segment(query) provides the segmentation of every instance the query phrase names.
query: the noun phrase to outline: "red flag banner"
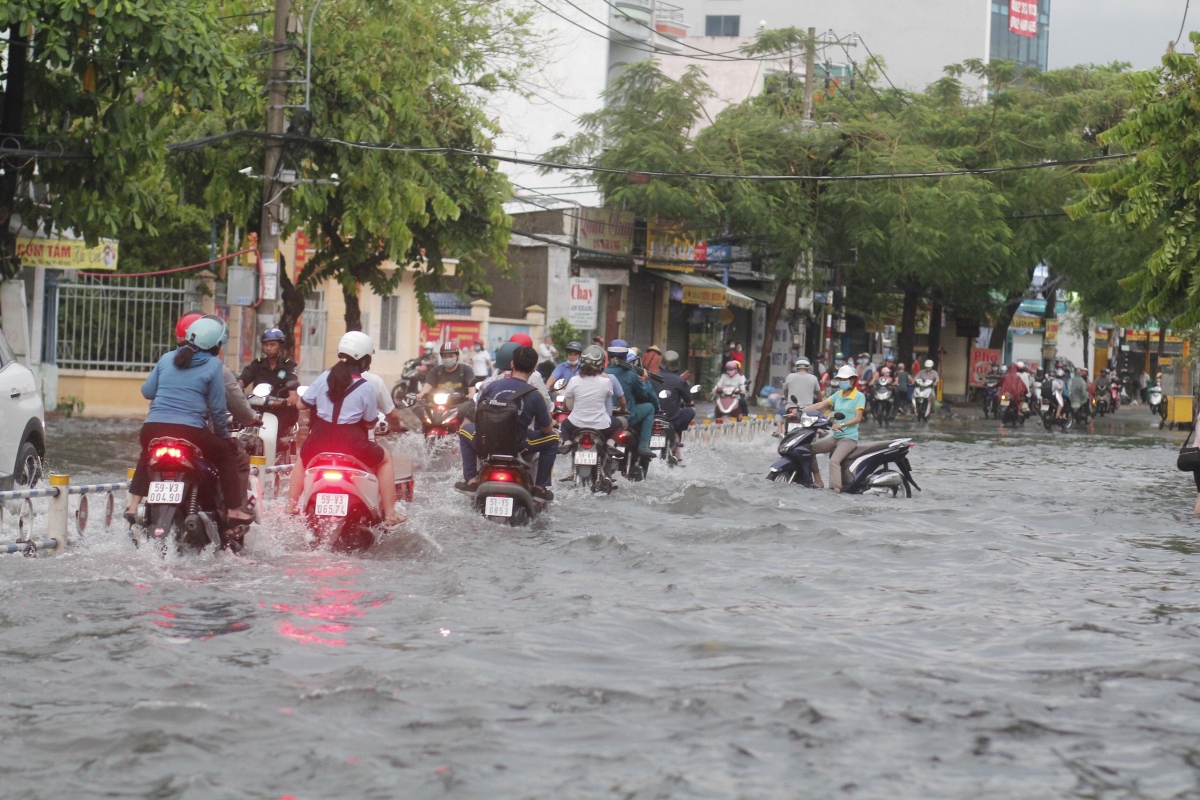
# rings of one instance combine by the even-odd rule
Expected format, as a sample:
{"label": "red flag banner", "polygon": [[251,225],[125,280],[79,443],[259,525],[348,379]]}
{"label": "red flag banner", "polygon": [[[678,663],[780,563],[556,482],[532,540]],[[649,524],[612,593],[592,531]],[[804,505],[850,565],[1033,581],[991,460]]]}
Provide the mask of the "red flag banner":
{"label": "red flag banner", "polygon": [[1038,15],[1037,0],[1010,0],[1009,19],[1009,31],[1017,35],[1034,38],[1037,34],[1037,23]]}

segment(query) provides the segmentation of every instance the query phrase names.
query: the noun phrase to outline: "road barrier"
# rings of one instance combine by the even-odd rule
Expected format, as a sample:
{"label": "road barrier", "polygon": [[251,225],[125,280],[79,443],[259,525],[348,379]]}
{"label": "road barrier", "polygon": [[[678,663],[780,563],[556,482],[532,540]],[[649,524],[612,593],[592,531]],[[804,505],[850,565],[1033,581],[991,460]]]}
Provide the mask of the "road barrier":
{"label": "road barrier", "polygon": [[705,419],[694,425],[689,433],[695,444],[712,445],[719,441],[750,441],[758,434],[770,430],[774,423],[772,416],[749,416],[737,421]]}

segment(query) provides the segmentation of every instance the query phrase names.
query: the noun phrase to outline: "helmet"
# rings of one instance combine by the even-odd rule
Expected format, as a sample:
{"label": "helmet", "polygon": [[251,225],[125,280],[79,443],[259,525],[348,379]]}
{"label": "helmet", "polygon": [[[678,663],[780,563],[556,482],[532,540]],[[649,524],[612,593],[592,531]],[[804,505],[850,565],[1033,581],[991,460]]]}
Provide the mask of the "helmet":
{"label": "helmet", "polygon": [[494,364],[498,371],[503,371],[511,369],[512,359],[514,352],[522,345],[512,342],[508,342],[503,344],[497,349]]}
{"label": "helmet", "polygon": [[1055,376],[1060,378],[1064,376],[1064,370],[1060,367],[1055,370]]}
{"label": "helmet", "polygon": [[284,342],[285,336],[282,330],[278,328],[272,327],[263,332],[260,338],[260,343],[265,343],[271,341]]}
{"label": "helmet", "polygon": [[511,336],[509,342],[514,342],[521,346],[529,347],[533,347],[533,340],[528,334],[522,333],[518,333]]}
{"label": "helmet", "polygon": [[1016,366],[1018,370],[1023,370],[1027,369],[1027,368],[1026,364],[1022,361],[1017,361]]}
{"label": "helmet", "polygon": [[360,331],[349,331],[343,335],[339,341],[337,350],[338,354],[344,354],[356,360],[360,360],[366,356],[374,353],[374,344],[370,336]]}
{"label": "helmet", "polygon": [[624,340],[618,339],[614,339],[609,343],[608,352],[611,355],[615,355],[624,356],[629,350],[629,346]]}
{"label": "helmet", "polygon": [[178,343],[185,343],[187,336],[187,331],[191,324],[205,315],[202,312],[196,311],[186,313],[180,317],[175,326],[175,336]]}
{"label": "helmet", "polygon": [[428,353],[432,353],[435,349],[435,343],[431,341],[424,342],[423,348],[424,352]]}
{"label": "helmet", "polygon": [[590,345],[581,353],[581,363],[597,369],[603,365],[605,356],[604,351],[598,346],[594,345]]}
{"label": "helmet", "polygon": [[811,363],[806,357],[801,357],[796,359],[793,366],[797,369],[803,369],[807,370],[811,367]]}
{"label": "helmet", "polygon": [[887,367],[883,367],[880,372],[882,376],[890,376],[891,374],[891,369]]}
{"label": "helmet", "polygon": [[837,359],[844,359],[845,358],[843,353],[839,351],[834,354],[834,358]]}
{"label": "helmet", "polygon": [[453,356],[457,357],[459,353],[457,346],[450,342],[446,342],[441,345],[440,350],[440,355],[444,357]]}
{"label": "helmet", "polygon": [[679,354],[673,350],[667,350],[663,355],[663,362],[666,367],[673,368],[678,364],[679,358]]}
{"label": "helmet", "polygon": [[890,353],[885,354],[885,361],[893,361],[895,360],[894,356]]}
{"label": "helmet", "polygon": [[863,352],[859,354],[859,358],[864,358],[869,360],[871,358],[870,353],[864,352]]}
{"label": "helmet", "polygon": [[925,369],[931,369],[934,367],[934,363],[932,359],[926,359],[923,365]]}
{"label": "helmet", "polygon": [[572,341],[567,344],[566,349],[568,353],[573,351],[582,353],[584,347],[577,341]]}
{"label": "helmet", "polygon": [[1085,368],[1081,368],[1080,371],[1080,375],[1084,377],[1088,376],[1088,370]]}
{"label": "helmet", "polygon": [[653,344],[646,348],[646,352],[653,352],[658,353],[661,357],[662,351],[658,345]]}
{"label": "helmet", "polygon": [[726,371],[731,369],[736,370],[740,367],[739,366],[738,362],[734,360],[729,360],[731,361],[726,362],[725,367]]}
{"label": "helmet", "polygon": [[201,350],[209,350],[220,346],[226,343],[228,339],[228,329],[224,321],[217,317],[206,315],[191,323],[186,332],[186,341]]}
{"label": "helmet", "polygon": [[838,371],[836,377],[839,380],[848,379],[852,380],[857,379],[858,376],[856,371],[853,366],[847,365],[843,365]]}

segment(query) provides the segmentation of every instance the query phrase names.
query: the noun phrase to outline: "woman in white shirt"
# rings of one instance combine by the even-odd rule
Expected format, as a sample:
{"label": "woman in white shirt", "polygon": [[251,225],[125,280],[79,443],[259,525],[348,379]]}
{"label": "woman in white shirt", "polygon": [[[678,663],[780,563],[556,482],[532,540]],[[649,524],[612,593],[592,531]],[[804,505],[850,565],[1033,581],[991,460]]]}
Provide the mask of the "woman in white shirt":
{"label": "woman in white shirt", "polygon": [[[570,442],[579,428],[598,431],[607,437],[613,427],[613,422],[608,410],[610,402],[614,401],[613,382],[602,372],[604,364],[604,352],[593,344],[581,354],[579,374],[571,378],[564,391],[564,406],[569,412],[568,418],[561,424],[563,442]],[[616,409],[623,411],[625,407],[625,397],[615,397]]]}
{"label": "woman in white shirt", "polygon": [[494,366],[492,359],[484,347],[482,342],[476,340],[471,356],[471,360],[476,384],[481,382],[492,374]]}

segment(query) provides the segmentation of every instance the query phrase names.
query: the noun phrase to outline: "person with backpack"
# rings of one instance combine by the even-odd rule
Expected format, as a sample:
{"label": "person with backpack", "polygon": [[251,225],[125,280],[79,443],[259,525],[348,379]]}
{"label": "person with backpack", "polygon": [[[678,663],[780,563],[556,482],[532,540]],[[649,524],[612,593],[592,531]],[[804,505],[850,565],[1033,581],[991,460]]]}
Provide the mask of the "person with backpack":
{"label": "person with backpack", "polygon": [[544,400],[530,379],[538,364],[538,353],[530,346],[520,346],[512,355],[511,375],[492,382],[480,389],[477,399],[474,422],[463,425],[458,431],[463,470],[463,481],[455,483],[455,489],[473,492],[478,484],[478,458],[480,454],[492,455],[492,442],[506,442],[513,452],[502,453],[497,449],[495,455],[539,454],[533,492],[535,498],[546,501],[554,500],[551,485],[553,467],[560,440]]}
{"label": "person with backpack", "polygon": [[371,337],[359,331],[349,331],[340,339],[338,346],[338,363],[315,379],[301,398],[303,405],[310,409],[310,430],[293,467],[289,490],[288,513],[300,513],[296,506],[304,487],[303,475],[307,465],[318,454],[328,452],[352,456],[374,471],[378,479],[381,504],[386,526],[395,526],[406,520],[395,511],[396,494],[394,465],[390,453],[369,437],[378,419],[376,388],[363,374],[370,368],[374,346]]}

